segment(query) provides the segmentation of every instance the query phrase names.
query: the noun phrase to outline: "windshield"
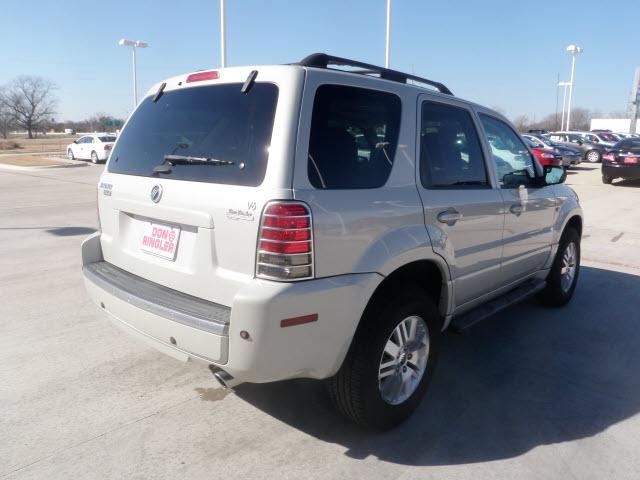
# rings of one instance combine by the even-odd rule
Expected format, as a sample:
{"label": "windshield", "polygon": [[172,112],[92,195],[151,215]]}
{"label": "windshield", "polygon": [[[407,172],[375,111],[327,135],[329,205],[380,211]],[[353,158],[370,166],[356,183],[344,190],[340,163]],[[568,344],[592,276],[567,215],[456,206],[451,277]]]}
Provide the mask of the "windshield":
{"label": "windshield", "polygon": [[242,83],[229,84],[187,88],[166,92],[154,104],[152,96],[146,98],[128,121],[111,155],[108,172],[144,176],[153,176],[153,168],[163,163],[165,155],[174,155],[211,158],[233,162],[233,164],[212,168],[208,165],[198,164],[176,164],[169,172],[157,174],[163,178],[239,185],[256,186],[261,184],[265,173],[279,88],[270,83],[256,83],[247,94],[240,93]]}

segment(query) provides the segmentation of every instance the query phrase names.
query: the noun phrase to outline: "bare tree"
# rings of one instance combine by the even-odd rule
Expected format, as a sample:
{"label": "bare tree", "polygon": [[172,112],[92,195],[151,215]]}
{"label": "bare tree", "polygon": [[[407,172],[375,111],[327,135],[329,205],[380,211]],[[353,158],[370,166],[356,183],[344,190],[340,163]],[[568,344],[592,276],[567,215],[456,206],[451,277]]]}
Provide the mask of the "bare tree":
{"label": "bare tree", "polygon": [[33,76],[19,76],[8,85],[5,93],[0,99],[2,103],[9,111],[14,120],[17,127],[25,129],[30,139],[34,134],[43,129],[55,111],[57,100],[52,93],[56,87],[54,83],[41,77]]}
{"label": "bare tree", "polygon": [[521,132],[525,132],[530,128],[531,124],[531,123],[528,116],[526,115],[520,115],[513,119],[513,123],[520,133]]}
{"label": "bare tree", "polygon": [[12,113],[9,108],[5,105],[4,100],[4,91],[0,89],[0,136],[5,139],[6,139],[11,128],[13,124],[13,117]]}
{"label": "bare tree", "polygon": [[578,107],[571,110],[571,121],[570,126],[571,130],[584,131],[590,130],[590,126],[591,120],[594,116],[594,113],[597,115],[598,112],[594,112],[588,109]]}

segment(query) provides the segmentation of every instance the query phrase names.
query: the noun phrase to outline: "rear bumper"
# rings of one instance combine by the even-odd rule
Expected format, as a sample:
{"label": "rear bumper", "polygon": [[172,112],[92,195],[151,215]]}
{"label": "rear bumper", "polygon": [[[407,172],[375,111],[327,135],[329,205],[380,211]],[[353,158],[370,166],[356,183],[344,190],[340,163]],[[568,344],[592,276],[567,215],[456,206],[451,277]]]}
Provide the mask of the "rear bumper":
{"label": "rear bumper", "polygon": [[607,162],[602,164],[602,173],[607,175],[613,178],[622,178],[626,179],[635,180],[640,179],[640,164],[635,165],[631,164],[615,164]]}
{"label": "rear bumper", "polygon": [[[255,279],[247,283],[236,294],[230,307],[215,304],[177,292],[116,269],[120,277],[110,280],[96,272],[100,270],[110,271],[108,263],[101,269],[97,264],[103,263],[98,233],[83,242],[83,269],[86,287],[91,298],[112,320],[129,332],[143,338],[148,344],[182,361],[192,358],[218,366],[234,377],[237,381],[261,383],[299,377],[320,379],[333,375],[339,368],[346,354],[367,301],[383,277],[374,273],[349,275],[291,283],[273,282]],[[281,326],[281,320],[317,314],[317,321],[286,327]],[[248,338],[241,338],[240,331],[248,332]],[[157,301],[152,300],[156,294],[161,294]]]}

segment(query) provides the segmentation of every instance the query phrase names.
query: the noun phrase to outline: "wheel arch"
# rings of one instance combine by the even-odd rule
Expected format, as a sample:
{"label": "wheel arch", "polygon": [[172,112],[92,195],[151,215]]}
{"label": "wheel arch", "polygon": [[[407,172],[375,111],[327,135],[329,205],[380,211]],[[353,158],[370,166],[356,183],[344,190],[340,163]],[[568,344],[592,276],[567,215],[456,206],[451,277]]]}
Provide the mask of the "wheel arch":
{"label": "wheel arch", "polygon": [[451,309],[452,289],[447,265],[432,259],[411,261],[399,267],[385,277],[383,281],[377,286],[367,303],[358,326],[359,330],[364,323],[368,313],[380,307],[382,302],[407,285],[416,285],[429,293],[432,297],[438,308],[440,315],[440,321],[442,325]]}

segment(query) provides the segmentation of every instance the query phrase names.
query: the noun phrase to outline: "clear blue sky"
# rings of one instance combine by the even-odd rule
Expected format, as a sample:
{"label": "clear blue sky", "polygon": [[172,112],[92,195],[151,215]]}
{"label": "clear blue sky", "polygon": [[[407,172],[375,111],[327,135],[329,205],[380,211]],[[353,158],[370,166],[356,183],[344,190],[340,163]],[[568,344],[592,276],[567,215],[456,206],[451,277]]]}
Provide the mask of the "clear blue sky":
{"label": "clear blue sky", "polygon": [[[577,63],[574,105],[606,111],[626,109],[635,67],[640,65],[640,0],[566,0],[560,3],[510,0],[393,0],[392,27],[392,67],[445,82],[457,96],[502,109],[511,117],[524,114],[538,118],[555,110],[557,74],[568,81],[570,58],[563,50],[572,42],[585,48]],[[126,116],[132,101],[130,51],[116,45],[119,37],[147,40],[151,48],[140,51],[138,59],[139,93],[164,77],[219,65],[219,0],[112,0],[100,2],[72,0],[27,2],[3,0],[0,10],[0,85],[20,74],[37,74],[53,80],[59,87],[59,119],[79,120],[97,111]],[[379,64],[384,63],[385,0],[227,0],[228,40],[228,64],[236,65],[295,62],[311,52],[322,51]]]}

